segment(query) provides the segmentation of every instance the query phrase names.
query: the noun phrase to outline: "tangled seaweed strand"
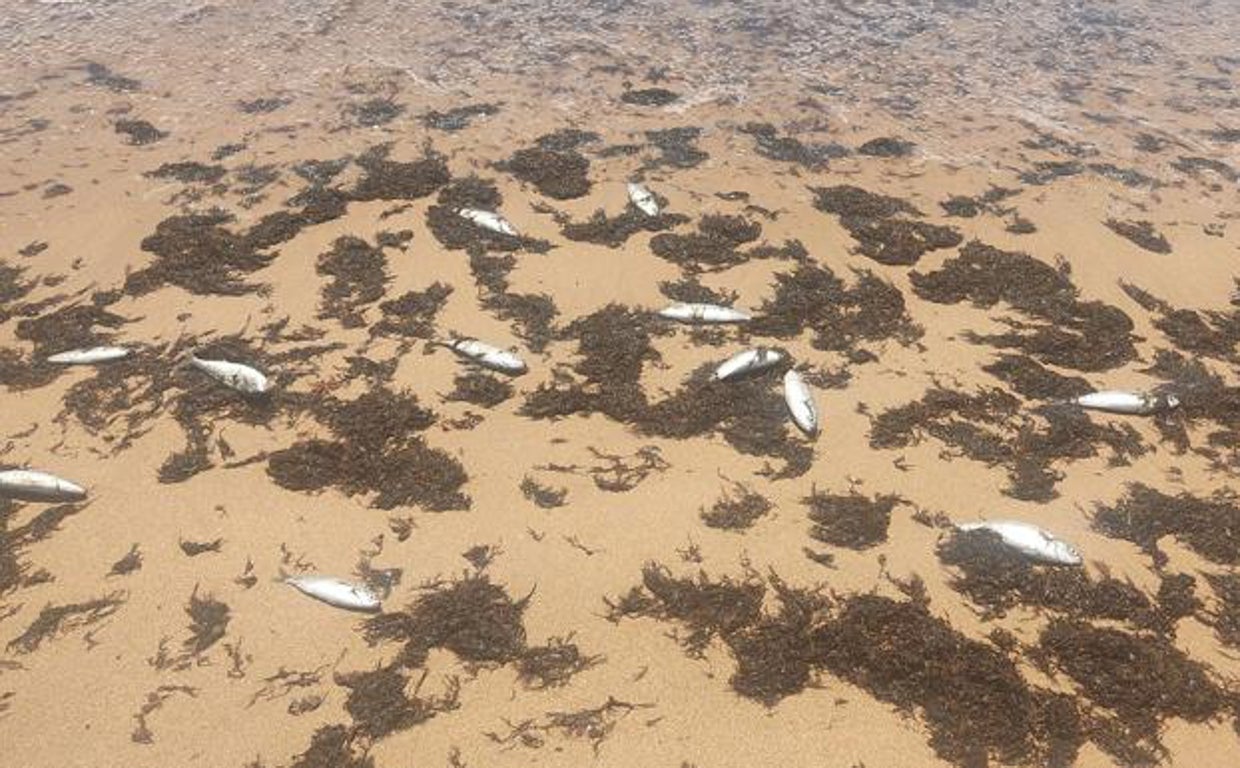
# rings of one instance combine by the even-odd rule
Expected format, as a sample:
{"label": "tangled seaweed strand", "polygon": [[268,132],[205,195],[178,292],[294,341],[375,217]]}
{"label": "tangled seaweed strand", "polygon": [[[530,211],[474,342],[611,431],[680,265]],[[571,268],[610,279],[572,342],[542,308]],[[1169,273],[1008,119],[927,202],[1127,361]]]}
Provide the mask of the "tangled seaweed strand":
{"label": "tangled seaweed strand", "polygon": [[854,493],[843,495],[824,494],[816,492],[802,500],[810,508],[809,517],[813,525],[810,534],[811,538],[824,543],[857,550],[867,549],[886,541],[892,510],[901,501],[899,497],[891,495],[881,495],[873,499]]}
{"label": "tangled seaweed strand", "polygon": [[[905,266],[915,264],[928,251],[957,247],[963,241],[962,235],[953,228],[914,220],[923,214],[903,200],[870,192],[852,185],[843,185],[827,188],[810,188],[816,195],[815,206],[819,211],[840,216],[840,222],[859,243],[858,250],[873,260],[886,265]],[[868,143],[860,151],[865,152]]]}
{"label": "tangled seaweed strand", "polygon": [[1068,275],[1022,253],[1004,251],[973,240],[962,248],[959,256],[946,261],[938,271],[929,273],[912,272],[910,276],[914,289],[921,298],[938,304],[956,304],[967,300],[977,307],[989,309],[1002,301],[1029,319],[1031,323],[1008,320],[1011,331],[997,336],[968,335],[971,341],[1003,348],[1019,349],[1045,363],[1083,371],[1104,371],[1123,365],[1136,358],[1131,319],[1119,309],[1098,301],[1081,301]]}
{"label": "tangled seaweed strand", "polygon": [[1108,536],[1133,542],[1154,558],[1156,565],[1165,564],[1167,557],[1158,548],[1157,543],[1162,537],[1170,535],[1201,556],[1217,564],[1233,566],[1240,564],[1240,505],[1234,492],[1228,489],[1217,490],[1209,499],[1198,498],[1186,492],[1172,496],[1140,483],[1130,483],[1125,496],[1112,506],[1099,506],[1092,520],[1094,529]]}

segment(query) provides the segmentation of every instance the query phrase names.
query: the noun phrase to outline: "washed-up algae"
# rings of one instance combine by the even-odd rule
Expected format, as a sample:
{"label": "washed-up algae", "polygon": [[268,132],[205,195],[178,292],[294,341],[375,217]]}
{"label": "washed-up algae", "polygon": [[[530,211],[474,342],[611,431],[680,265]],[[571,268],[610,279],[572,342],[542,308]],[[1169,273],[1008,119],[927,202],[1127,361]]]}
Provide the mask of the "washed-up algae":
{"label": "washed-up algae", "polygon": [[858,242],[858,251],[874,260],[885,265],[913,265],[928,251],[957,247],[963,239],[959,232],[950,227],[917,221],[923,214],[910,204],[900,199],[875,193],[850,185],[841,185],[827,188],[810,188],[815,195],[815,207],[822,212],[838,216],[841,224]]}
{"label": "washed-up algae", "polygon": [[915,143],[891,137],[879,137],[866,142],[857,149],[858,153],[863,155],[884,158],[897,158],[909,156],[916,147]]}
{"label": "washed-up algae", "polygon": [[499,105],[488,103],[480,103],[456,107],[444,112],[432,110],[421,117],[422,122],[429,128],[449,132],[454,132],[466,129],[475,118],[492,116],[499,113]]}
{"label": "washed-up algae", "polygon": [[1077,683],[1084,695],[1095,704],[1114,712],[1122,726],[1116,743],[1100,740],[1099,746],[1122,757],[1143,752],[1165,759],[1168,755],[1158,738],[1162,723],[1173,717],[1191,722],[1204,722],[1219,716],[1227,705],[1227,694],[1212,679],[1203,665],[1191,659],[1163,637],[1100,627],[1068,619],[1054,619],[1042,633],[1038,653],[1050,668],[1063,672]]}
{"label": "washed-up algae", "polygon": [[675,264],[688,273],[722,270],[756,258],[790,259],[801,261],[807,257],[804,247],[797,241],[786,241],[782,247],[756,246],[744,251],[739,250],[741,246],[758,241],[763,227],[755,222],[751,222],[740,216],[712,214],[702,217],[698,223],[698,232],[689,234],[663,233],[655,235],[649,242],[650,250],[657,256]]}
{"label": "washed-up algae", "polygon": [[809,509],[809,518],[813,525],[810,531],[811,538],[823,543],[858,550],[868,549],[886,541],[892,512],[901,499],[892,495],[881,495],[872,499],[857,493],[842,495],[816,492],[802,500]]}
{"label": "washed-up algae", "polygon": [[618,248],[627,242],[630,237],[641,232],[663,232],[690,221],[689,216],[665,212],[667,201],[654,193],[660,212],[655,216],[650,216],[640,210],[630,201],[622,214],[609,218],[602,209],[596,210],[589,219],[583,222],[570,222],[563,225],[561,232],[567,239],[580,242],[588,242]]}
{"label": "washed-up algae", "polygon": [[1062,375],[1050,370],[1031,358],[1023,355],[1000,354],[992,364],[982,366],[984,370],[1011,386],[1017,393],[1028,399],[1062,401],[1071,399],[1093,391],[1093,387],[1083,378]]}
{"label": "washed-up algae", "polygon": [[306,751],[295,756],[289,768],[375,768],[374,760],[353,744],[355,734],[346,726],[337,724],[322,727],[316,730]]}
{"label": "washed-up algae", "polygon": [[576,342],[579,361],[573,368],[580,381],[543,385],[528,395],[520,413],[533,418],[553,419],[576,414],[599,413],[631,426],[641,435],[683,439],[717,433],[743,454],[783,459],[784,467],[771,473],[779,477],[799,476],[809,469],[813,449],[789,436],[783,396],[771,385],[784,368],[776,368],[744,381],[719,382],[712,379],[713,365],[706,365],[693,372],[678,391],[658,401],[649,400],[640,383],[644,364],[660,361],[650,337],[671,332],[664,324],[657,323],[648,313],[614,304],[574,321],[559,333],[560,340]]}
{"label": "washed-up algae", "polygon": [[140,551],[138,544],[134,544],[125,556],[113,563],[107,575],[110,576],[121,576],[133,573],[141,569],[143,562],[143,557]]}
{"label": "washed-up algae", "polygon": [[738,531],[750,528],[773,508],[773,504],[765,497],[755,492],[750,488],[740,483],[736,483],[731,490],[727,492],[713,504],[709,510],[702,509],[700,517],[709,528]]}
{"label": "washed-up algae", "polygon": [[410,291],[394,299],[382,302],[379,306],[382,317],[377,323],[371,326],[371,335],[393,335],[411,338],[429,339],[435,337],[435,318],[447,303],[448,298],[453,291],[452,287],[440,282],[435,282],[424,291]]}
{"label": "washed-up algae", "polygon": [[515,663],[519,681],[528,688],[538,690],[565,686],[577,674],[602,662],[602,656],[593,656],[584,654],[576,643],[571,642],[571,638],[557,638],[549,638],[547,645],[528,648]]}
{"label": "washed-up algae", "polygon": [[1132,542],[1154,557],[1157,564],[1166,562],[1166,555],[1159,550],[1158,541],[1166,536],[1172,536],[1183,545],[1210,561],[1221,565],[1240,566],[1240,502],[1230,489],[1220,489],[1208,498],[1200,498],[1185,492],[1169,495],[1141,483],[1130,483],[1124,496],[1111,506],[1099,505],[1092,519],[1092,526],[1104,535]]}
{"label": "washed-up algae", "polygon": [[[428,721],[440,713],[459,708],[459,686],[453,682],[443,697],[420,698],[416,687],[411,696],[405,693],[411,679],[396,666],[388,666],[365,672],[357,672],[336,676],[335,682],[349,690],[343,709],[353,718],[353,733],[369,740],[377,740]],[[425,674],[417,684],[418,688],[425,679]]]}
{"label": "washed-up algae", "polygon": [[647,131],[645,135],[647,142],[659,150],[659,156],[647,162],[644,167],[650,169],[665,166],[680,169],[690,169],[709,159],[709,154],[697,147],[696,143],[702,132],[698,127],[678,127],[653,131]]}
{"label": "washed-up algae", "polygon": [[243,113],[252,115],[272,113],[293,102],[291,99],[279,97],[262,97],[251,100],[244,100],[237,102],[237,109]]}
{"label": "washed-up algae", "polygon": [[531,501],[537,506],[544,509],[550,509],[564,506],[568,492],[566,488],[554,488],[542,485],[527,475],[522,481],[519,488],[525,498]]}
{"label": "washed-up algae", "polygon": [[355,159],[355,163],[365,172],[354,188],[347,192],[349,199],[356,201],[397,200],[416,200],[429,196],[449,182],[451,178],[444,157],[429,151],[424,157],[408,162],[389,160],[391,145],[379,145],[370,149]]}
{"label": "washed-up algae", "polygon": [[1046,502],[1058,495],[1054,487],[1061,475],[1052,467],[1056,461],[1086,459],[1098,455],[1100,447],[1106,447],[1112,466],[1123,465],[1147,452],[1138,432],[1129,424],[1096,424],[1082,410],[1063,406],[1049,406],[1027,413],[1018,398],[994,387],[972,394],[935,387],[927,391],[920,400],[893,408],[871,418],[870,445],[877,449],[901,448],[916,444],[927,434],[970,459],[992,466],[1002,466],[1008,471],[1010,483],[1003,493],[1025,500]]}
{"label": "washed-up algae", "polygon": [[588,176],[589,161],[577,151],[554,151],[535,146],[516,151],[507,161],[497,165],[498,169],[508,172],[520,180],[532,185],[542,194],[555,200],[567,200],[581,197],[589,193],[591,186]]}
{"label": "washed-up algae", "polygon": [[142,239],[141,248],[156,257],[152,264],[128,275],[125,282],[125,292],[131,295],[145,295],[169,283],[197,295],[244,295],[258,287],[245,281],[244,276],[262,269],[274,259],[274,255],[260,253],[249,239],[221,226],[235,219],[221,210],[208,213],[172,216],[159,223],[154,234]]}
{"label": "washed-up algae", "polygon": [[475,176],[453,180],[440,190],[435,204],[429,207],[426,214],[427,226],[442,245],[451,250],[466,250],[472,255],[495,251],[510,253],[523,250],[535,253],[544,253],[552,247],[549,242],[521,236],[494,232],[465,219],[459,215],[459,209],[468,208],[502,213],[503,198],[493,183]]}
{"label": "washed-up algae", "polygon": [[623,103],[632,105],[661,107],[671,104],[680,98],[679,94],[663,88],[651,88],[632,90],[627,90],[621,95],[620,99]]}
{"label": "washed-up algae", "polygon": [[30,573],[30,566],[21,559],[23,550],[30,545],[46,538],[58,529],[59,522],[81,510],[79,505],[59,505],[47,508],[22,526],[10,527],[20,505],[8,499],[0,499],[0,597],[22,586],[28,586],[51,577],[45,572]]}
{"label": "washed-up algae", "polygon": [[1111,218],[1105,222],[1106,226],[1117,234],[1132,242],[1144,250],[1159,254],[1166,254],[1171,253],[1171,246],[1164,236],[1159,233],[1150,221],[1122,221]]}
{"label": "washed-up algae", "polygon": [[774,613],[762,609],[768,586],[756,574],[748,573],[742,579],[698,577],[677,578],[661,566],[650,564],[643,569],[643,584],[609,604],[611,619],[645,617],[675,622],[688,632],[678,640],[688,654],[699,656],[715,640],[721,641],[731,652],[737,666],[730,685],[738,694],[772,705],[807,688],[815,672],[826,671],[911,714],[917,713],[931,732],[930,744],[940,757],[961,766],[984,766],[992,757],[1000,761],[1065,766],[1071,764],[1084,740],[1079,713],[1071,698],[1032,687],[1025,682],[1012,660],[992,645],[967,638],[930,613],[922,601],[897,601],[873,594],[848,597],[834,604],[818,592],[794,589],[772,574],[769,581],[780,608]]}
{"label": "washed-up algae", "polygon": [[127,77],[115,72],[105,65],[95,62],[88,62],[83,66],[87,76],[85,81],[91,85],[100,86],[117,93],[135,91],[141,88],[140,81]]}
{"label": "washed-up algae", "polygon": [[914,323],[908,313],[903,295],[898,288],[867,271],[855,272],[855,283],[848,285],[827,267],[803,262],[792,273],[776,273],[774,296],[759,307],[754,320],[745,327],[754,336],[793,339],[808,330],[813,334],[809,343],[817,350],[843,352],[855,357],[863,343],[892,339],[907,346],[922,336],[922,329]]}
{"label": "washed-up algae", "polygon": [[191,656],[199,656],[224,637],[231,618],[231,612],[229,606],[215,599],[209,593],[200,597],[196,587],[185,610],[191,621],[189,628],[189,636],[183,643],[184,652]]}
{"label": "washed-up algae", "polygon": [[805,144],[798,140],[789,136],[780,136],[777,128],[773,124],[750,122],[740,129],[742,133],[750,134],[754,139],[757,153],[761,156],[772,160],[795,163],[809,169],[821,169],[829,159],[843,157],[851,153],[847,148],[837,144]]}
{"label": "washed-up algae", "polygon": [[352,236],[345,236],[337,239],[329,251],[319,256],[316,271],[321,275],[330,277],[331,281],[323,286],[321,318],[337,318],[345,328],[355,328],[366,324],[362,312],[366,305],[372,304],[382,298],[388,278],[386,271],[387,261],[381,249],[375,248],[362,239]]}
{"label": "washed-up algae", "polygon": [[421,595],[405,611],[387,612],[367,620],[362,629],[369,643],[398,642],[404,644],[397,661],[408,667],[424,667],[430,650],[437,648],[451,651],[464,661],[479,664],[505,664],[518,660],[526,651],[526,634],[522,618],[530,596],[514,601],[501,586],[492,583],[485,574],[468,575]]}
{"label": "washed-up algae", "polygon": [[157,128],[149,122],[142,120],[126,120],[118,120],[114,126],[116,133],[128,136],[127,143],[132,146],[142,146],[152,144],[165,138],[170,134]]}
{"label": "washed-up algae", "polygon": [[1234,309],[1225,310],[1207,309],[1198,310],[1175,308],[1135,285],[1121,281],[1122,289],[1145,310],[1155,314],[1153,325],[1161,332],[1182,352],[1232,362],[1240,361],[1240,312]]}
{"label": "washed-up algae", "polygon": [[1028,321],[1001,319],[1012,330],[993,337],[970,333],[969,340],[1002,348],[1017,349],[1047,364],[1084,371],[1104,371],[1123,365],[1136,358],[1131,319],[1118,308],[1098,301],[1082,301],[1068,275],[1023,253],[1003,251],[973,240],[962,248],[959,256],[946,261],[938,271],[927,273],[912,272],[910,276],[915,292],[923,299],[937,304],[956,304],[967,301],[977,308],[991,309],[1002,302],[1026,317]]}
{"label": "washed-up algae", "polygon": [[364,102],[348,105],[345,109],[346,114],[360,127],[374,127],[384,125],[399,117],[405,110],[404,106],[390,99],[382,98],[374,98]]}
{"label": "washed-up algae", "polygon": [[1219,574],[1206,574],[1205,577],[1218,601],[1219,608],[1213,614],[1211,623],[1219,640],[1230,647],[1240,649],[1240,574],[1232,573],[1223,573]]}
{"label": "washed-up algae", "polygon": [[421,407],[413,395],[380,388],[372,390],[349,402],[330,397],[315,406],[316,417],[330,429],[336,440],[313,439],[300,441],[268,456],[267,473],[275,482],[286,489],[313,492],[334,486],[348,495],[375,492],[371,505],[382,510],[413,504],[434,512],[469,508],[469,498],[460,490],[469,478],[460,462],[442,450],[430,448],[419,434],[435,423],[435,414]]}
{"label": "washed-up algae", "polygon": [[46,641],[50,641],[60,635],[98,622],[116,613],[124,601],[126,594],[122,592],[114,592],[101,598],[80,603],[61,605],[48,604],[40,612],[38,616],[26,630],[7,644],[7,650],[21,654],[33,653]]}
{"label": "washed-up algae", "polygon": [[950,585],[982,609],[984,618],[1001,617],[1016,605],[1048,609],[1076,618],[1098,618],[1127,621],[1135,626],[1169,631],[1179,616],[1172,612],[1166,614],[1133,584],[1108,577],[1094,580],[1082,569],[1033,564],[1011,552],[993,531],[976,530],[959,532],[941,542],[937,551],[940,561],[959,572],[950,579]]}
{"label": "washed-up algae", "polygon": [[511,384],[488,373],[476,371],[458,375],[455,379],[455,389],[445,396],[445,400],[467,402],[484,407],[491,408],[509,399],[514,392]]}
{"label": "washed-up algae", "polygon": [[186,183],[214,184],[222,179],[227,171],[224,167],[216,165],[210,166],[194,161],[187,161],[174,163],[166,163],[144,175],[157,179],[170,179]]}
{"label": "washed-up algae", "polygon": [[549,294],[517,294],[509,291],[508,275],[517,264],[513,255],[490,256],[481,250],[470,247],[470,269],[480,289],[482,307],[494,313],[501,320],[515,322],[515,333],[535,352],[542,352],[553,337],[553,323],[559,312]]}
{"label": "washed-up algae", "polygon": [[[1240,387],[1226,385],[1223,379],[1210,370],[1199,357],[1188,358],[1171,350],[1158,350],[1154,357],[1154,364],[1144,371],[1168,382],[1160,388],[1175,394],[1180,401],[1180,408],[1156,416],[1153,422],[1165,440],[1178,452],[1190,450],[1208,459],[1215,468],[1226,471],[1233,469],[1240,463],[1240,455],[1236,450],[1240,445]],[[1204,441],[1197,440],[1197,429],[1206,424],[1214,425],[1204,436]]]}
{"label": "washed-up algae", "polygon": [[20,320],[14,329],[17,338],[33,343],[36,357],[41,358],[63,351],[106,344],[113,338],[110,332],[121,328],[131,321],[94,304],[76,304],[40,314],[36,317]]}

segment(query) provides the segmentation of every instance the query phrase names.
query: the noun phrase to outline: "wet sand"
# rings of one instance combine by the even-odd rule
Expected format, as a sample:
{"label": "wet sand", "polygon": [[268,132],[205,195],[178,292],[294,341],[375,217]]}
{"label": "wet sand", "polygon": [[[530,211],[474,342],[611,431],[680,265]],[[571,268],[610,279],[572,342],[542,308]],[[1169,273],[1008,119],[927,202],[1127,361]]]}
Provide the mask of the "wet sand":
{"label": "wet sand", "polygon": [[[219,3],[199,5],[21,2],[0,13],[0,149],[0,465],[45,469],[88,487],[89,501],[69,506],[0,502],[0,733],[13,765],[962,765],[1224,765],[1237,748],[1240,510],[1236,505],[1240,108],[1236,18],[1224,2],[1175,9],[1142,2],[1094,9],[954,3],[931,10],[881,4],[559,4]],[[824,432],[811,441],[786,419],[776,371],[732,387],[703,381],[707,367],[758,343],[784,349],[814,387]],[[987,541],[953,536],[948,521],[1028,519],[1078,546],[1087,562],[1081,571],[1017,565]],[[277,581],[301,571],[354,577],[391,590],[377,619],[335,610]],[[1085,414],[1053,403],[1092,388],[1176,391],[1184,407],[1156,418]],[[272,397],[248,401],[177,365],[193,349],[257,365],[277,382]],[[757,316],[745,326],[696,331],[652,316],[673,299],[732,302]],[[472,369],[436,342],[469,335],[521,351],[531,371],[513,379]],[[52,369],[46,355],[101,342],[135,346],[134,359],[106,366]],[[461,204],[499,210],[521,237],[490,236],[453,215]],[[624,182],[640,178],[662,201],[653,220],[629,205]]]}

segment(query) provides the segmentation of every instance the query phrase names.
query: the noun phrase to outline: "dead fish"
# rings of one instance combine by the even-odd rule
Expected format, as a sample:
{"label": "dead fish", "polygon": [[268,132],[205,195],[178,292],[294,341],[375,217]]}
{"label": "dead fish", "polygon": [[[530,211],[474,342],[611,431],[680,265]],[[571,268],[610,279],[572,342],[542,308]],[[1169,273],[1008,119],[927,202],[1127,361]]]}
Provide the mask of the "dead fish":
{"label": "dead fish", "polygon": [[289,584],[303,593],[335,607],[362,612],[378,612],[381,608],[381,600],[367,585],[352,583],[335,577],[319,576],[292,576],[284,579],[285,583]]}
{"label": "dead fish", "polygon": [[724,381],[767,369],[780,363],[786,357],[784,353],[775,349],[764,347],[757,347],[737,354],[717,367],[713,377],[719,381]]}
{"label": "dead fish", "polygon": [[511,223],[495,212],[469,208],[462,208],[457,211],[459,216],[481,227],[497,233],[513,236],[518,236],[517,232]]}
{"label": "dead fish", "polygon": [[817,410],[811,391],[801,375],[795,369],[789,369],[784,376],[784,398],[791,417],[795,424],[807,435],[811,437],[815,436],[819,430],[819,418]]}
{"label": "dead fish", "polygon": [[15,469],[0,472],[0,498],[8,498],[29,501],[58,503],[80,501],[86,498],[86,491],[79,485],[47,473],[31,470]]}
{"label": "dead fish", "polygon": [[627,188],[629,198],[632,204],[648,216],[654,217],[659,215],[660,211],[659,206],[653,194],[643,185],[639,183],[629,182]]}
{"label": "dead fish", "polygon": [[1081,555],[1074,547],[1031,524],[1018,521],[999,520],[957,524],[956,528],[961,531],[988,530],[998,535],[1004,545],[1033,560],[1050,564],[1067,565],[1080,565],[1083,561]]}
{"label": "dead fish", "polygon": [[264,374],[253,368],[243,364],[220,360],[207,360],[191,355],[189,362],[191,366],[205,373],[220,382],[240,392],[253,395],[265,393],[269,387],[268,379]]}
{"label": "dead fish", "polygon": [[746,322],[752,319],[750,315],[740,310],[729,307],[704,303],[676,303],[659,311],[658,315],[664,318],[687,323],[700,323],[709,324]]}
{"label": "dead fish", "polygon": [[1180,403],[1179,398],[1172,394],[1161,395],[1112,390],[1092,392],[1075,398],[1069,402],[1084,408],[1123,414],[1148,415],[1178,407]]}
{"label": "dead fish", "polygon": [[47,358],[47,362],[62,365],[82,365],[109,362],[125,358],[131,353],[129,349],[121,347],[104,346],[71,350],[52,355]]}
{"label": "dead fish", "polygon": [[518,375],[526,372],[527,367],[524,361],[514,353],[501,349],[472,338],[462,338],[446,345],[459,355],[489,369],[512,375]]}

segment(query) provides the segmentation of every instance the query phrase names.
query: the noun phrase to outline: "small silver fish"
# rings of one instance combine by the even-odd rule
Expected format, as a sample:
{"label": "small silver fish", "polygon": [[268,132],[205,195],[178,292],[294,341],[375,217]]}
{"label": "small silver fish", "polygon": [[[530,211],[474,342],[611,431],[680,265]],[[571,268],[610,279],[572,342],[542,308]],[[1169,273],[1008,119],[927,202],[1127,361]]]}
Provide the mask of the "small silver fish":
{"label": "small silver fish", "polygon": [[956,528],[961,531],[988,530],[998,535],[1004,545],[1033,560],[1050,564],[1065,565],[1080,565],[1083,561],[1081,555],[1074,547],[1033,525],[1025,522],[1004,520],[957,524]]}
{"label": "small silver fish", "polygon": [[243,364],[220,360],[206,360],[191,355],[189,362],[191,366],[205,373],[225,385],[242,393],[251,395],[262,394],[268,390],[269,384],[267,377],[259,371],[249,366]]}
{"label": "small silver fish", "polygon": [[659,311],[659,316],[681,322],[710,324],[746,322],[752,319],[750,315],[740,310],[729,307],[705,303],[676,303]]}
{"label": "small silver fish", "polygon": [[1150,415],[1161,411],[1174,409],[1180,405],[1179,398],[1172,394],[1161,395],[1112,390],[1092,392],[1075,398],[1070,402],[1083,408],[1123,414],[1142,415]]}
{"label": "small silver fish", "polygon": [[643,184],[632,182],[627,183],[627,190],[629,198],[633,205],[650,217],[658,216],[660,212],[658,204],[653,194]]}
{"label": "small silver fish", "polygon": [[447,346],[459,355],[487,368],[511,375],[518,375],[527,371],[526,363],[514,353],[499,348],[472,338],[464,338],[451,342]]}
{"label": "small silver fish", "polygon": [[517,232],[511,223],[495,212],[469,208],[462,208],[457,210],[459,216],[485,229],[498,233],[517,237]]}
{"label": "small silver fish", "polygon": [[62,365],[83,365],[109,362],[125,358],[130,354],[130,350],[126,348],[110,346],[99,346],[88,348],[71,350],[52,355],[47,358],[47,362]]}
{"label": "small silver fish", "polygon": [[29,501],[59,503],[80,501],[86,498],[87,493],[81,486],[50,474],[33,470],[14,469],[0,472],[0,498],[8,498]]}
{"label": "small silver fish", "polygon": [[819,428],[819,416],[810,390],[803,378],[795,369],[789,369],[784,376],[784,393],[785,401],[791,417],[795,424],[807,435],[811,437],[817,435]]}
{"label": "small silver fish", "polygon": [[321,576],[292,576],[285,578],[285,582],[303,593],[335,607],[362,612],[378,612],[381,608],[381,600],[370,588],[363,584],[354,583],[333,577]]}
{"label": "small silver fish", "polygon": [[714,378],[719,381],[724,381],[767,369],[776,365],[785,359],[785,354],[781,351],[765,347],[757,347],[737,354],[718,366],[714,374]]}

